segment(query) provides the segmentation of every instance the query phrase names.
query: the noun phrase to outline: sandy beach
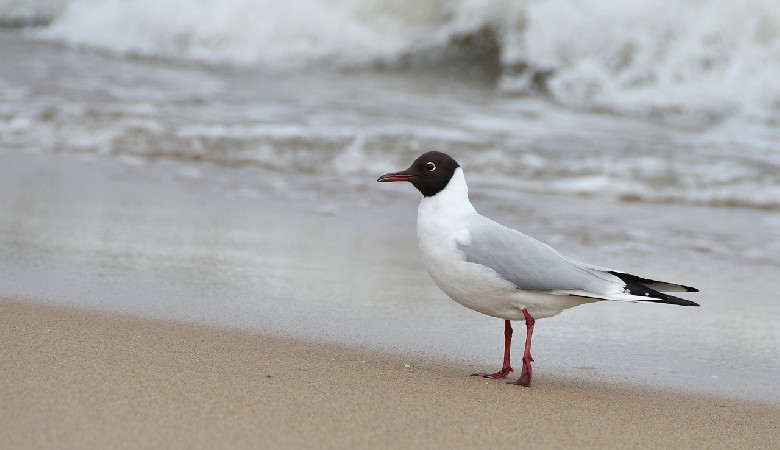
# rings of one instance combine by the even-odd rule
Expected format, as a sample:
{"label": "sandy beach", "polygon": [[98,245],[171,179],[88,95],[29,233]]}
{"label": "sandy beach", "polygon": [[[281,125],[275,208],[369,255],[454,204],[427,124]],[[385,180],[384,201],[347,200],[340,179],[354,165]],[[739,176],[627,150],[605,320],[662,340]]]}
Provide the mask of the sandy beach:
{"label": "sandy beach", "polygon": [[100,314],[73,309],[20,303],[5,299],[0,304],[0,379],[0,432],[3,448],[141,448],[145,447],[344,448],[507,448],[511,447],[770,448],[777,444],[780,407],[771,405],[587,382],[539,373],[532,388],[524,389],[498,381],[467,377],[470,368],[446,362],[204,327]]}

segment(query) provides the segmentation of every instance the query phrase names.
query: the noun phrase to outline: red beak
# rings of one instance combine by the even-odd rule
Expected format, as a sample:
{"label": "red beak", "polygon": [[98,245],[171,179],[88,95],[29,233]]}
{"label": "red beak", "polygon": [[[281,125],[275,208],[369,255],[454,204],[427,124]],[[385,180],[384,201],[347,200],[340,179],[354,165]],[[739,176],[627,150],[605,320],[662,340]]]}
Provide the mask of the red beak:
{"label": "red beak", "polygon": [[376,180],[379,182],[388,182],[407,181],[411,181],[416,176],[404,171],[397,172],[389,173],[383,175]]}

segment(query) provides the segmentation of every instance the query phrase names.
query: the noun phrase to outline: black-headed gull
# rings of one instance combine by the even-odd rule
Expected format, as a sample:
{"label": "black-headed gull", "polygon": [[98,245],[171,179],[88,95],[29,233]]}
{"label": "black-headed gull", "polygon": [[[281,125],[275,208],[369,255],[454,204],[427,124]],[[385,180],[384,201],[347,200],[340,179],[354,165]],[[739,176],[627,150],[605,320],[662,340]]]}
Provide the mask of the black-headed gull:
{"label": "black-headed gull", "polygon": [[505,351],[502,369],[492,374],[478,373],[472,375],[490,378],[505,378],[513,370],[510,363],[510,351],[512,331],[510,320],[525,320],[527,331],[521,374],[516,384],[530,387],[532,376],[530,348],[535,319],[553,316],[568,308],[601,300],[665,303],[686,306],[700,306],[695,302],[669,295],[662,292],[699,292],[694,287],[659,281],[576,261],[563,255],[549,246],[516,230],[504,226],[479,214],[469,201],[467,185],[460,165],[447,154],[431,151],[419,156],[407,170],[384,174],[376,181],[383,182],[408,181],[423,194],[418,210],[417,233],[424,266],[438,287],[451,298],[462,305],[484,314],[505,320]]}

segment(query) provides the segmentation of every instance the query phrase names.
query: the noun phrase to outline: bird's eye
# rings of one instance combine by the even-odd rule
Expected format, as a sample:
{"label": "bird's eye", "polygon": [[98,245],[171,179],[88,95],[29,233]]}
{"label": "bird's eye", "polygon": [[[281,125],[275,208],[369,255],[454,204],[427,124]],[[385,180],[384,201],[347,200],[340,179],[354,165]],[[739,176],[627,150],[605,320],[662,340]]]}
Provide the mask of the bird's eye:
{"label": "bird's eye", "polygon": [[432,172],[436,170],[436,165],[432,162],[427,162],[425,166],[425,170],[428,172]]}

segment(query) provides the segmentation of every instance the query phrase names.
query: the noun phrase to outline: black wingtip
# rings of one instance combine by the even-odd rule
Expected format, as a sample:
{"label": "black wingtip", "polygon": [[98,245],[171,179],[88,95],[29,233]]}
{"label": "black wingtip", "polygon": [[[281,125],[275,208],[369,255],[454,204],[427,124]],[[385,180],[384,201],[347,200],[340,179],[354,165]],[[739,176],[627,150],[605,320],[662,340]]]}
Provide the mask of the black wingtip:
{"label": "black wingtip", "polygon": [[680,284],[676,284],[676,286],[680,286],[679,287],[684,289],[684,292],[699,292],[699,289],[698,289],[694,287]]}
{"label": "black wingtip", "polygon": [[667,298],[662,298],[656,299],[652,298],[647,301],[656,303],[660,303],[671,304],[682,306],[693,306],[698,307],[701,305],[695,302],[666,294],[660,293]]}
{"label": "black wingtip", "polygon": [[[671,283],[666,283],[621,272],[611,271],[610,273],[621,279],[625,284],[625,288],[628,293],[638,296],[646,297],[647,299],[642,301],[671,304],[682,306],[700,306],[698,303],[664,293],[652,288],[647,285],[662,284],[673,284]],[[689,286],[674,284],[674,285],[684,289],[685,292],[700,292],[696,288]]]}
{"label": "black wingtip", "polygon": [[638,284],[662,292],[672,291],[699,292],[699,289],[691,286],[684,285],[677,283],[659,281],[634,275],[628,273],[616,271],[607,271],[611,274],[616,276],[628,284],[629,283]]}

